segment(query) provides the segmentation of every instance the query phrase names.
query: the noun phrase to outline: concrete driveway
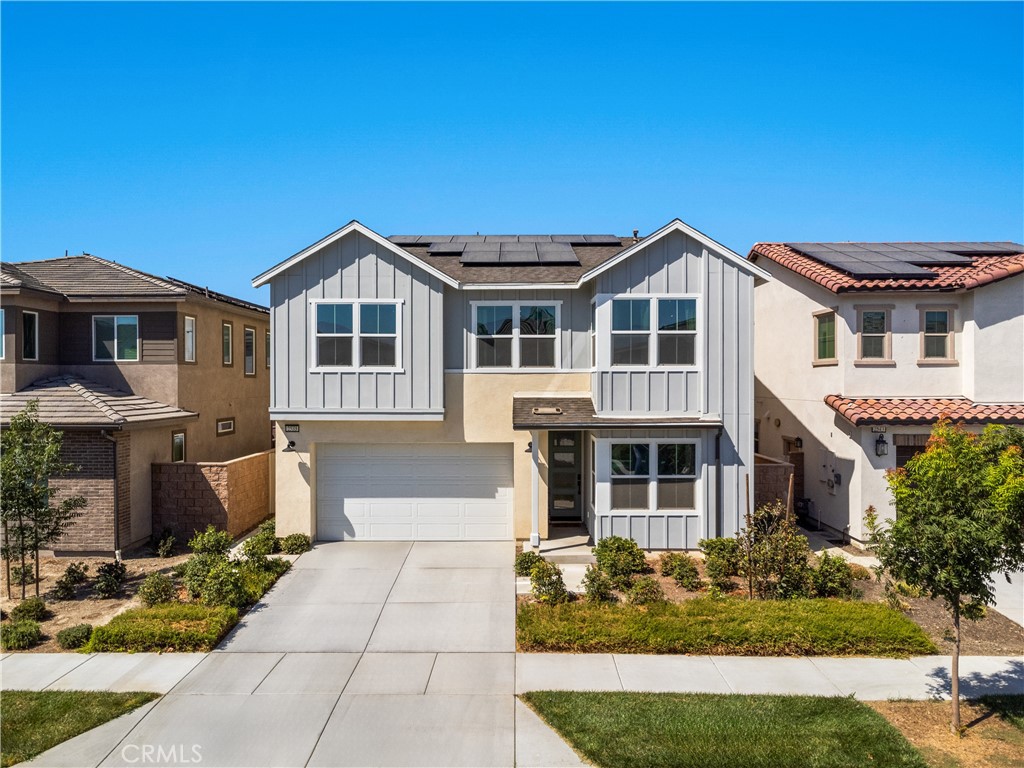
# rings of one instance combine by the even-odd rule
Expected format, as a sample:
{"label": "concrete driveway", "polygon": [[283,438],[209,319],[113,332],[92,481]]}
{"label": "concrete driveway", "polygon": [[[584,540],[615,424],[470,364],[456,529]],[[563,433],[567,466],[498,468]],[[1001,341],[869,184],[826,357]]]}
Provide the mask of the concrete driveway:
{"label": "concrete driveway", "polygon": [[[160,765],[265,766],[509,766],[516,764],[517,715],[524,745],[520,765],[580,765],[576,757],[522,705],[515,702],[515,588],[513,543],[345,543],[322,544],[303,556],[227,638],[158,702],[55,748],[35,762],[47,765],[138,765],[147,753]],[[551,745],[536,755],[538,743]]]}

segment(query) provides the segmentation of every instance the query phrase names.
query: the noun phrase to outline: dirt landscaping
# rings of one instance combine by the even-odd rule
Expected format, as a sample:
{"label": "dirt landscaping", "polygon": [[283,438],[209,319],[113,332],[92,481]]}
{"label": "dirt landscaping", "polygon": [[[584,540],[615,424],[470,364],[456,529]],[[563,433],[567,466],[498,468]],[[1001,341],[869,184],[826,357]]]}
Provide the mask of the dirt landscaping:
{"label": "dirt landscaping", "polygon": [[[124,555],[123,560],[128,572],[128,577],[121,597],[104,600],[93,593],[91,585],[98,566],[111,561],[111,557],[41,557],[40,562],[40,577],[39,592],[51,613],[50,617],[40,623],[44,638],[42,642],[28,650],[17,652],[30,653],[62,652],[56,641],[56,635],[60,630],[83,623],[99,626],[125,610],[143,605],[134,595],[148,573],[159,571],[169,574],[173,567],[189,558],[187,553],[168,558],[158,558],[143,551],[133,555]],[[88,565],[88,581],[78,588],[76,600],[54,600],[47,594],[71,562],[83,562]],[[8,600],[5,584],[0,601],[0,606],[7,615],[20,600]],[[35,584],[27,584],[26,597],[35,596]],[[13,584],[11,593],[20,597],[20,585]]]}

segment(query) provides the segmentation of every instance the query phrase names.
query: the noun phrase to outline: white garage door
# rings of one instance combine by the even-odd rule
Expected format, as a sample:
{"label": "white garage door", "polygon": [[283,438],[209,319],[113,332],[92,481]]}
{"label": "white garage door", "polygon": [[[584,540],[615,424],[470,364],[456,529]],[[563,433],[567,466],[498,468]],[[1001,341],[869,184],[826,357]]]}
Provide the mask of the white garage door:
{"label": "white garage door", "polygon": [[465,445],[422,444],[418,445],[322,445],[317,447],[317,539],[323,540],[507,540],[512,538],[513,459],[511,445],[473,444]]}

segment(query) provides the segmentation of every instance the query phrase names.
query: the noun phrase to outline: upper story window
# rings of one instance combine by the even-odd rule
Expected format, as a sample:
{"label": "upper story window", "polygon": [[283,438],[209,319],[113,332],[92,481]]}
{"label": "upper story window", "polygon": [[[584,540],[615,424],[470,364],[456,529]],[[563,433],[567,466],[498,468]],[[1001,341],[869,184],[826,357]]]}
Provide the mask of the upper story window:
{"label": "upper story window", "polygon": [[95,315],[93,321],[94,361],[139,361],[139,321],[137,315],[118,316],[114,315]]}
{"label": "upper story window", "polygon": [[271,365],[271,334],[269,330],[265,330],[265,367],[269,369]]}
{"label": "upper story window", "polygon": [[818,364],[837,363],[836,338],[836,311],[829,310],[814,314],[814,331],[815,335],[814,362]]}
{"label": "upper story window", "polygon": [[891,306],[865,306],[856,308],[858,313],[858,363],[891,363]]}
{"label": "upper story window", "polygon": [[919,305],[921,329],[921,342],[920,346],[922,363],[949,362],[955,360],[953,329],[953,310],[948,307],[932,307]]}
{"label": "upper story window", "polygon": [[5,310],[0,307],[0,360],[5,359]]}
{"label": "upper story window", "polygon": [[196,318],[191,316],[185,316],[183,333],[184,347],[183,349],[185,362],[196,362]]}
{"label": "upper story window", "polygon": [[229,322],[222,322],[222,365],[229,366],[233,365],[233,325]]}
{"label": "upper story window", "polygon": [[558,333],[560,305],[556,302],[506,302],[508,303],[473,304],[475,334],[474,351],[476,368],[559,368],[560,353]]}
{"label": "upper story window", "polygon": [[29,311],[22,311],[22,360],[38,360],[39,354],[39,344],[38,333],[39,317],[38,313]]}
{"label": "upper story window", "polygon": [[[612,300],[611,351],[611,365],[616,366],[695,366],[697,359],[697,302],[695,298],[621,298]],[[656,343],[652,344],[652,328],[656,336]]]}
{"label": "upper story window", "polygon": [[314,369],[351,368],[398,368],[401,359],[399,301],[380,302],[372,301],[325,302],[314,302]]}
{"label": "upper story window", "polygon": [[244,327],[243,332],[244,376],[255,376],[256,372],[256,328]]}

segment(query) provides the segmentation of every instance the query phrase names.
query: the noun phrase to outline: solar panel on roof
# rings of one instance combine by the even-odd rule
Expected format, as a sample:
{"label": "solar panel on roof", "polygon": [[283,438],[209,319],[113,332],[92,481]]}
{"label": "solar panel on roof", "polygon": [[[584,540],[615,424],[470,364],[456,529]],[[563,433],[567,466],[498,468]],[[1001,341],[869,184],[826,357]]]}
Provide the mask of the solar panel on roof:
{"label": "solar panel on roof", "polygon": [[412,236],[408,235],[394,235],[387,238],[388,240],[397,245],[409,245],[416,244],[421,236],[415,235]]}
{"label": "solar panel on roof", "polygon": [[428,254],[453,254],[462,253],[467,245],[466,243],[432,243],[427,249]]}

